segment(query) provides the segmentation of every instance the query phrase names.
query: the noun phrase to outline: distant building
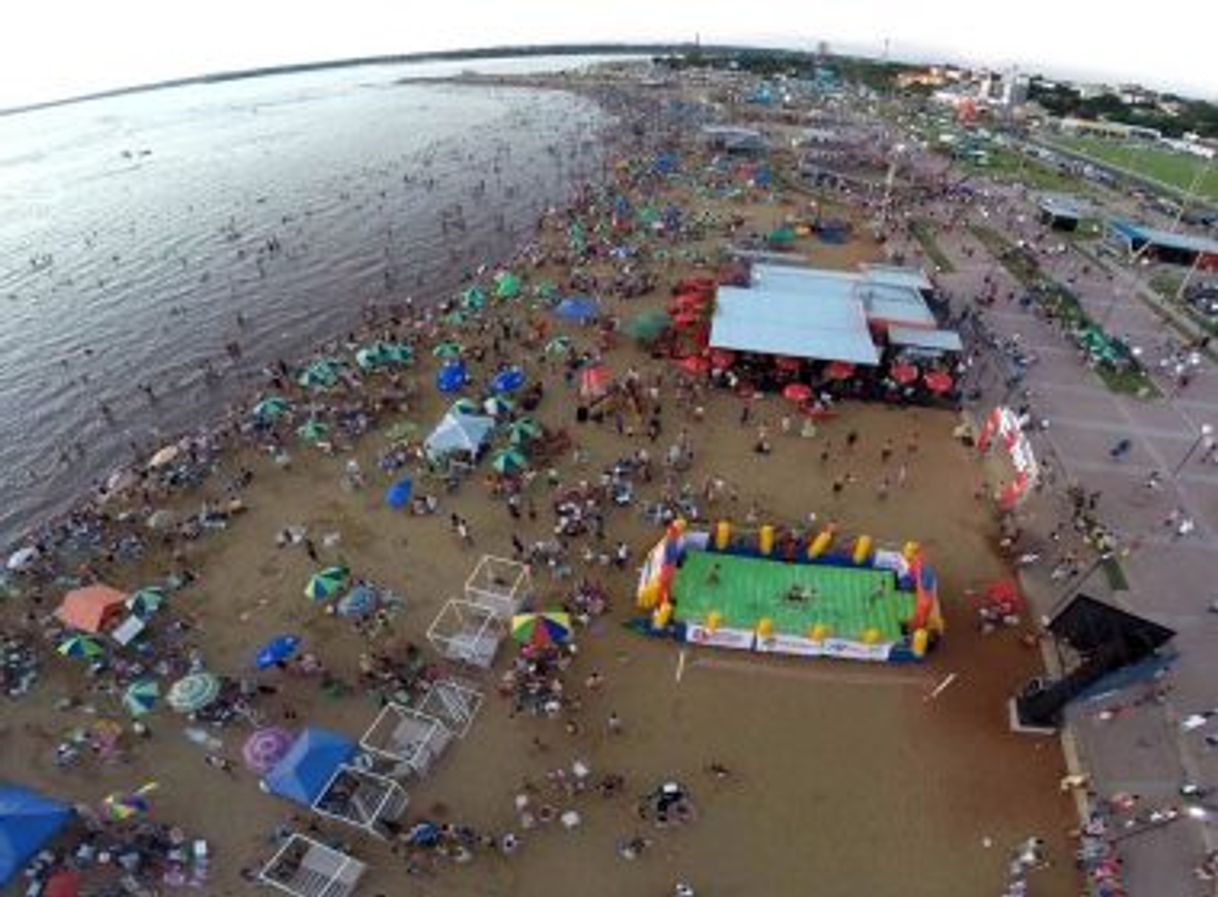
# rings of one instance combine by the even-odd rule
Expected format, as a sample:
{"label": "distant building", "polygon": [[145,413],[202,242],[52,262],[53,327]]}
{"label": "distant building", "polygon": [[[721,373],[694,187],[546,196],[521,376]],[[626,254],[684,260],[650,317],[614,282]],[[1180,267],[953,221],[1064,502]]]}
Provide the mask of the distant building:
{"label": "distant building", "polygon": [[733,154],[754,155],[763,153],[769,148],[765,137],[759,130],[735,126],[721,126],[709,125],[703,127],[702,134],[710,148]]}

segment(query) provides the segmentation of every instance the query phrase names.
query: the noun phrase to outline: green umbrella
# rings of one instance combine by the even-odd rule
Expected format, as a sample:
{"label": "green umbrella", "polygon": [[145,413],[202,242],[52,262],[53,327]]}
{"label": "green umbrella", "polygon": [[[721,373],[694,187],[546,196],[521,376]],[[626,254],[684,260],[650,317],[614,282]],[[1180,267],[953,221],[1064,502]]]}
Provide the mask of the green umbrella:
{"label": "green umbrella", "polygon": [[443,323],[451,327],[461,327],[467,322],[468,318],[467,314],[461,311],[452,311],[441,318]]}
{"label": "green umbrella", "polygon": [[501,452],[495,456],[492,462],[492,468],[500,474],[509,475],[521,472],[527,467],[527,461],[524,455],[516,449],[509,449]]}
{"label": "green umbrella", "polygon": [[486,295],[478,286],[472,286],[463,292],[461,299],[461,304],[464,309],[472,311],[479,311],[485,307],[487,299]]}
{"label": "green umbrella", "polygon": [[558,294],[557,287],[553,282],[547,281],[543,281],[535,287],[535,294],[540,298],[547,300],[555,298]]}
{"label": "green umbrella", "polygon": [[433,356],[442,359],[452,359],[460,357],[463,351],[463,347],[458,343],[451,341],[439,343],[432,351]]}
{"label": "green umbrella", "polygon": [[350,572],[346,567],[334,566],[323,569],[309,578],[303,593],[309,598],[315,601],[324,601],[332,597],[345,588],[350,578]]}
{"label": "green umbrella", "polygon": [[513,445],[523,445],[539,437],[544,433],[542,428],[534,419],[527,417],[523,417],[513,422],[508,429],[509,435]]}
{"label": "green umbrella", "polygon": [[661,310],[650,310],[642,313],[631,319],[624,327],[625,332],[631,337],[641,343],[650,344],[661,338],[671,325],[671,320],[668,314]]}
{"label": "green umbrella", "polygon": [[142,618],[150,616],[164,604],[168,597],[164,589],[158,586],[148,586],[140,589],[130,595],[125,602],[128,609],[135,615]]}
{"label": "green umbrella", "polygon": [[298,383],[302,386],[313,388],[328,388],[334,386],[338,381],[337,367],[333,362],[326,360],[320,360],[312,363],[298,376]]}
{"label": "green umbrella", "polygon": [[80,658],[93,658],[101,656],[106,652],[100,642],[90,637],[81,635],[76,635],[68,638],[59,644],[57,649],[59,654],[67,657]]}
{"label": "green umbrella", "polygon": [[329,431],[328,425],[315,419],[311,419],[297,429],[297,434],[300,439],[311,444],[317,444],[324,441],[328,435]]}
{"label": "green umbrella", "polygon": [[573,345],[572,341],[567,336],[558,336],[551,340],[545,347],[545,352],[550,355],[566,355],[571,349]]}
{"label": "green umbrella", "polygon": [[418,424],[408,421],[401,421],[389,427],[385,432],[385,436],[392,441],[401,441],[409,438],[419,430]]}
{"label": "green umbrella", "polygon": [[356,361],[360,368],[366,371],[374,370],[387,364],[387,360],[384,355],[380,345],[361,347],[356,353]]}
{"label": "green umbrella", "polygon": [[474,400],[464,397],[455,401],[449,408],[449,413],[460,415],[477,415],[481,413],[480,407]]}
{"label": "green umbrella", "polygon": [[504,272],[496,278],[496,283],[495,296],[499,299],[513,299],[519,296],[522,290],[522,284],[519,278],[513,272]]}
{"label": "green umbrella", "polygon": [[400,343],[382,343],[382,350],[388,362],[396,364],[411,364],[414,360],[414,351],[412,347],[408,345]]}
{"label": "green umbrella", "polygon": [[499,417],[510,413],[514,408],[514,403],[505,397],[496,395],[485,400],[482,407],[485,413],[495,417]]}
{"label": "green umbrella", "polygon": [[287,415],[291,409],[290,404],[283,398],[276,396],[270,396],[258,402],[252,410],[254,416],[263,420],[275,420]]}
{"label": "green umbrella", "polygon": [[160,685],[154,680],[138,680],[130,685],[124,693],[122,700],[123,705],[131,715],[137,717],[145,715],[152,710],[161,694]]}
{"label": "green umbrella", "polygon": [[167,701],[174,710],[186,714],[193,713],[208,706],[219,697],[221,685],[217,677],[209,672],[200,672],[185,676],[174,683],[167,694]]}
{"label": "green umbrella", "polygon": [[794,242],[796,238],[794,230],[786,226],[782,226],[772,231],[767,237],[768,242],[773,245],[782,246],[787,246]]}

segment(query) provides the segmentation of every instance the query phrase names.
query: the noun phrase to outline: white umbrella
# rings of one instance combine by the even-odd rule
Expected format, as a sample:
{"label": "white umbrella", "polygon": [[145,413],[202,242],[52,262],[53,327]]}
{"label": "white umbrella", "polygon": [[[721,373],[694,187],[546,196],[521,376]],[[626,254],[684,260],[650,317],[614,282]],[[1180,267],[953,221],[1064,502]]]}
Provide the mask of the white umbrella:
{"label": "white umbrella", "polygon": [[6,568],[11,571],[18,572],[28,568],[38,559],[39,553],[37,549],[31,546],[27,546],[17,550],[9,557],[6,564]]}
{"label": "white umbrella", "polygon": [[173,462],[179,455],[181,451],[178,445],[171,444],[164,447],[159,450],[149,459],[148,466],[155,468],[164,466]]}

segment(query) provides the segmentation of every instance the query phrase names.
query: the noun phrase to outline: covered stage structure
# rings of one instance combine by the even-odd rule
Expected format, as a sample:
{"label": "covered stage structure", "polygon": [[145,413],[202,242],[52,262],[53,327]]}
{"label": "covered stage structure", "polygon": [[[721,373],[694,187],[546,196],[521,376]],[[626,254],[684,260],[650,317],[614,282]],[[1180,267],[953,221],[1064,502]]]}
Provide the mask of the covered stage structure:
{"label": "covered stage structure", "polygon": [[466,601],[494,610],[497,616],[507,619],[521,611],[531,596],[532,584],[530,567],[521,562],[491,555],[484,555],[467,578],[464,589]]}
{"label": "covered stage structure", "polygon": [[360,745],[373,759],[373,767],[386,776],[400,778],[412,774],[419,777],[425,776],[454,739],[454,734],[436,717],[423,712],[391,701],[383,707],[361,738]]}
{"label": "covered stage structure", "polygon": [[1131,255],[1143,255],[1160,262],[1189,266],[1196,266],[1199,270],[1218,271],[1218,240],[1208,237],[1173,232],[1149,227],[1126,220],[1116,219],[1109,222],[1107,239]]}
{"label": "covered stage structure", "polygon": [[446,659],[484,669],[491,666],[506,632],[507,620],[500,615],[497,609],[459,599],[451,599],[446,602],[430,625],[426,633],[428,641]]}
{"label": "covered stage structure", "polygon": [[268,885],[295,897],[348,897],[354,892],[367,868],[366,864],[344,853],[302,834],[293,832],[258,874],[258,879]]}

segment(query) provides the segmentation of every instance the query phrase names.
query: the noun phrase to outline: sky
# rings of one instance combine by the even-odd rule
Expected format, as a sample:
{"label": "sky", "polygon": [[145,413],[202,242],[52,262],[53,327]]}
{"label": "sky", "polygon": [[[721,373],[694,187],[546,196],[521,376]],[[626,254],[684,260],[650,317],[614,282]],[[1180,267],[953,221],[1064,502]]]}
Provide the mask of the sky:
{"label": "sky", "polygon": [[178,77],[276,64],[439,49],[523,43],[610,41],[701,41],[810,48],[823,39],[835,50],[880,55],[887,39],[891,58],[939,59],[996,66],[1019,64],[1023,70],[1092,80],[1131,81],[1218,100],[1218,67],[1213,62],[1218,6],[1213,0],[1160,0],[1155,4],[1102,0],[1025,0],[1004,3],[973,0],[645,0],[239,0],[9,0],[0,37],[0,108]]}

